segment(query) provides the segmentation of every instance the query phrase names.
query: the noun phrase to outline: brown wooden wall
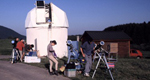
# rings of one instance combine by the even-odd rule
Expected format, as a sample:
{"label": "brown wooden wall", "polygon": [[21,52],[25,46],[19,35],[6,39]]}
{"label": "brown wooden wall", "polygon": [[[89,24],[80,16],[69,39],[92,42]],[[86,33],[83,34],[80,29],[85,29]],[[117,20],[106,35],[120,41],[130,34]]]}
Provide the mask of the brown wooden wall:
{"label": "brown wooden wall", "polygon": [[[122,40],[118,41],[105,41],[104,39],[105,45],[103,47],[106,51],[108,49],[107,46],[108,45],[111,43],[118,43],[118,57],[129,57],[130,47],[130,41],[120,41]],[[98,44],[99,44],[100,41],[93,41]]]}
{"label": "brown wooden wall", "polygon": [[118,46],[119,52],[118,53],[119,57],[129,57],[130,48],[130,44],[129,43],[131,42],[127,41],[122,41],[124,42],[119,42]]}

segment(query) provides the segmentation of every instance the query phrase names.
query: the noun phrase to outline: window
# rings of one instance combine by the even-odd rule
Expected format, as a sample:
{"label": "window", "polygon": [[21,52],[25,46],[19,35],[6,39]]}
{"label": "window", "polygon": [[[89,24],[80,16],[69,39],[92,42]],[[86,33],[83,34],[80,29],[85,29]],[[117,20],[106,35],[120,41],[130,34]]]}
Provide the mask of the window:
{"label": "window", "polygon": [[40,8],[44,8],[44,1],[37,1],[37,7]]}
{"label": "window", "polygon": [[136,53],[137,55],[137,51],[136,50],[132,50],[132,53]]}

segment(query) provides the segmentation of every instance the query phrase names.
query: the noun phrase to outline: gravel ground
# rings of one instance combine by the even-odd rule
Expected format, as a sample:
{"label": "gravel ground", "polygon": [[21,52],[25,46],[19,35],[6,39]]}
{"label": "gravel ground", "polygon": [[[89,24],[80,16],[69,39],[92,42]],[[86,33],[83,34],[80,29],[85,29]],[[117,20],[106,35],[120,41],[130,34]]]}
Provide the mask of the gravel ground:
{"label": "gravel ground", "polygon": [[[61,75],[58,76],[54,75],[53,76],[48,74],[50,73],[45,69],[29,65],[21,63],[10,64],[10,62],[8,61],[0,60],[0,80],[70,80],[70,79]],[[0,55],[0,59],[4,59],[9,58],[11,57],[7,55],[7,56]]]}

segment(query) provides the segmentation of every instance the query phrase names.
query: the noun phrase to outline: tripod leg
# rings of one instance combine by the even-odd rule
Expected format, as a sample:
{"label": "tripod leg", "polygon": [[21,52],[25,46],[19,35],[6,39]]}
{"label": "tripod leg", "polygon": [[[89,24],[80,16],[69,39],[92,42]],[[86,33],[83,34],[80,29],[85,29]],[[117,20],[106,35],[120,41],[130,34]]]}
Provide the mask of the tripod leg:
{"label": "tripod leg", "polygon": [[17,58],[18,61],[20,58],[20,54],[18,50],[16,50]]}
{"label": "tripod leg", "polygon": [[114,80],[114,79],[111,72],[109,67],[105,56],[103,56],[104,61],[108,70],[112,80]]}
{"label": "tripod leg", "polygon": [[76,55],[75,52],[72,52],[74,56]]}
{"label": "tripod leg", "polygon": [[70,59],[71,55],[69,54],[67,63],[71,62],[70,61]]}
{"label": "tripod leg", "polygon": [[11,61],[12,65],[14,61],[14,50],[15,52],[14,48],[12,51],[12,56]]}
{"label": "tripod leg", "polygon": [[96,56],[96,53],[94,53],[93,60],[93,64]]}
{"label": "tripod leg", "polygon": [[96,66],[96,70],[95,68],[93,75],[92,76],[93,79],[94,77],[94,76],[99,65],[101,59],[101,55]]}

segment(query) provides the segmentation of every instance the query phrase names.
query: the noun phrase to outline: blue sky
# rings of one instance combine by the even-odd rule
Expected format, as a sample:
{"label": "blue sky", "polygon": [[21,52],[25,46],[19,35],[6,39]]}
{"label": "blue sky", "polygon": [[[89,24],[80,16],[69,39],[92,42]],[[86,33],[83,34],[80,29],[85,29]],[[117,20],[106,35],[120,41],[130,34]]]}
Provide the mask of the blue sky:
{"label": "blue sky", "polygon": [[[51,2],[66,12],[68,18],[69,24],[69,30],[68,28],[69,35],[81,34],[86,30],[102,30],[106,28],[106,27],[113,26],[121,24],[132,23],[141,23],[145,21],[146,22],[150,21],[150,0],[45,0],[46,3],[50,3]],[[35,3],[36,0],[1,0],[0,3],[0,25],[2,25],[12,29],[21,34],[26,35],[25,25],[25,21],[27,14],[31,9],[35,7],[34,3]]]}

